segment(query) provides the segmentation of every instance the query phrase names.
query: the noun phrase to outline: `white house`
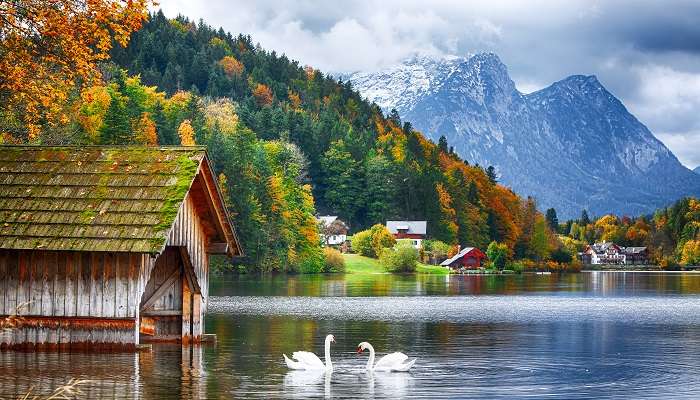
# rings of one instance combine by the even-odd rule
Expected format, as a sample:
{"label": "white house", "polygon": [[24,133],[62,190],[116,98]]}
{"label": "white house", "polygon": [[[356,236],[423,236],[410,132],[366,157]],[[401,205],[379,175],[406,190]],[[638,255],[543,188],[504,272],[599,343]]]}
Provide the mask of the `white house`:
{"label": "white house", "polygon": [[415,248],[420,249],[422,248],[422,242],[425,238],[427,230],[427,221],[387,221],[386,226],[390,233],[397,239],[408,239],[412,240],[412,244]]}
{"label": "white house", "polygon": [[320,234],[321,240],[324,245],[335,246],[342,245],[347,239],[348,228],[345,223],[336,216],[318,216],[317,220],[320,227]]}

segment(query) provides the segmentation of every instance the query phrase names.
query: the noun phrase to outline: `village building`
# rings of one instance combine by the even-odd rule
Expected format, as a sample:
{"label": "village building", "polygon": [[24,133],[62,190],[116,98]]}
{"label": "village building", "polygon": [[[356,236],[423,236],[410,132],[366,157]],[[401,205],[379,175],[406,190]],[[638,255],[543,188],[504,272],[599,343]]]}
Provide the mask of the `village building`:
{"label": "village building", "polygon": [[648,264],[648,249],[645,247],[623,247],[611,242],[602,242],[600,243],[595,243],[591,245],[587,245],[583,252],[579,253],[581,260],[584,264],[597,265],[614,265],[637,264]]}
{"label": "village building", "polygon": [[422,243],[426,236],[427,228],[427,221],[387,221],[386,226],[388,230],[397,240],[402,239],[410,239],[413,246],[418,249],[422,249]]}
{"label": "village building", "polygon": [[626,264],[637,265],[644,265],[649,263],[649,253],[647,247],[624,247],[625,261]]}
{"label": "village building", "polygon": [[328,246],[342,246],[347,240],[348,228],[346,224],[336,216],[319,216],[317,219],[319,226],[321,243]]}
{"label": "village building", "polygon": [[11,328],[0,334],[0,348],[42,348],[92,346],[133,349],[143,341],[154,340],[197,342],[202,338],[208,299],[209,254],[241,255],[241,250],[204,147],[94,147],[0,146],[0,318],[14,315]]}
{"label": "village building", "polygon": [[484,253],[477,248],[473,247],[465,247],[452,257],[445,260],[440,264],[441,266],[448,267],[452,269],[476,269],[482,266],[483,262],[487,257]]}

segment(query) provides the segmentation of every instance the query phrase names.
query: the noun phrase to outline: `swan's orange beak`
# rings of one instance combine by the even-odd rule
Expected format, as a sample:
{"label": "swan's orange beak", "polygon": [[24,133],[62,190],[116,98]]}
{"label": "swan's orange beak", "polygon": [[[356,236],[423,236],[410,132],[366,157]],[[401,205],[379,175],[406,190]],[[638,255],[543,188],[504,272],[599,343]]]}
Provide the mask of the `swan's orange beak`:
{"label": "swan's orange beak", "polygon": [[357,354],[361,354],[363,351],[364,350],[360,347],[357,347]]}

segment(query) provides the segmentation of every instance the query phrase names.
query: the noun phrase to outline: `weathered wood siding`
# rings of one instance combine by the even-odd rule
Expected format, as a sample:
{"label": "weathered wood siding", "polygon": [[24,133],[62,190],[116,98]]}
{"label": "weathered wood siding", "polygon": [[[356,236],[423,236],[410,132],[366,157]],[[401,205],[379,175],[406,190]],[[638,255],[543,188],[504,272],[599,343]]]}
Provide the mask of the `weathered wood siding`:
{"label": "weathered wood siding", "polygon": [[182,293],[183,270],[179,249],[168,246],[157,258],[144,292],[141,298],[140,310],[142,326],[140,332],[157,340],[170,340],[179,339],[181,335]]}
{"label": "weathered wood siding", "polygon": [[48,345],[72,343],[108,343],[137,344],[139,339],[135,335],[139,301],[145,284],[145,278],[149,272],[144,260],[147,255],[124,253],[10,250],[0,249],[0,315],[7,316],[17,314],[22,317],[18,319],[17,325],[11,332],[4,332],[0,338],[0,345],[9,346],[22,344],[31,345]]}
{"label": "weathered wood siding", "polygon": [[182,205],[166,242],[167,246],[181,246],[186,249],[201,293],[192,293],[191,305],[196,306],[196,313],[191,314],[191,322],[194,326],[193,336],[198,339],[204,331],[203,321],[208,297],[208,275],[209,269],[207,249],[209,239],[205,232],[202,220],[196,211],[192,196],[188,193]]}

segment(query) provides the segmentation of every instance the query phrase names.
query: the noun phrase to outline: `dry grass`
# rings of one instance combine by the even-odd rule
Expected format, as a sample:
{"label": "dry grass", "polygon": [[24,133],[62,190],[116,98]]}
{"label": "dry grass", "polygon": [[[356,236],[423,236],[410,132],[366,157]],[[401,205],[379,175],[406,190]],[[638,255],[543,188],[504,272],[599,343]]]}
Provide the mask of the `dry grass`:
{"label": "dry grass", "polygon": [[79,386],[84,385],[90,382],[89,380],[71,379],[67,384],[57,387],[49,396],[37,395],[32,395],[32,388],[23,396],[18,399],[22,400],[68,400],[77,398],[84,393],[80,390]]}

